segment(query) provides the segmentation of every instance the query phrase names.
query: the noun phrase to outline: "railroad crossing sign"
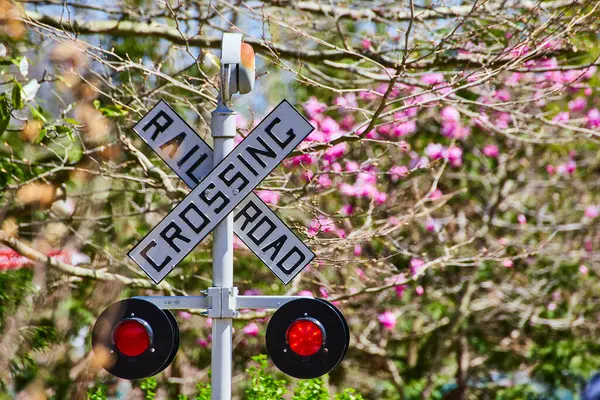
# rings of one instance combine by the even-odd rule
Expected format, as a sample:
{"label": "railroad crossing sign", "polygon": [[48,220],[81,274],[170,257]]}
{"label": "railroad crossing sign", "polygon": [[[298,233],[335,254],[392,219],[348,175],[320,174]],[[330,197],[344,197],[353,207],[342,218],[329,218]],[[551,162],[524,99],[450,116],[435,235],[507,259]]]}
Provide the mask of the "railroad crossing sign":
{"label": "railroad crossing sign", "polygon": [[314,128],[285,99],[234,149],[235,113],[226,106],[233,93],[245,94],[251,91],[254,83],[254,54],[251,46],[242,43],[242,34],[224,33],[222,44],[219,102],[212,114],[211,129],[215,148],[214,152],[165,101],[161,101],[134,127],[135,131],[172,169],[192,190],[128,255],[156,282],[160,282],[196,245],[214,229],[213,254],[213,284],[199,296],[141,296],[123,300],[108,307],[98,318],[92,333],[92,347],[100,364],[113,375],[128,379],[138,379],[159,373],[173,361],[179,346],[179,327],[169,309],[187,309],[206,310],[204,315],[213,318],[211,357],[211,400],[231,400],[233,319],[238,317],[240,309],[277,309],[267,328],[267,350],[276,366],[289,375],[300,378],[311,378],[323,375],[339,364],[348,349],[350,333],[345,318],[336,307],[324,300],[305,296],[278,296],[238,295],[238,288],[233,285],[233,231],[286,285],[315,257],[312,252],[252,191]]}
{"label": "railroad crossing sign", "polygon": [[155,228],[130,251],[129,255],[157,284],[230,212],[235,209],[234,232],[271,270],[286,285],[314,258],[314,254],[276,215],[252,190],[315,128],[290,104],[285,99],[217,166],[213,169],[213,151],[167,103],[162,100],[132,128],[169,166],[192,190]]}

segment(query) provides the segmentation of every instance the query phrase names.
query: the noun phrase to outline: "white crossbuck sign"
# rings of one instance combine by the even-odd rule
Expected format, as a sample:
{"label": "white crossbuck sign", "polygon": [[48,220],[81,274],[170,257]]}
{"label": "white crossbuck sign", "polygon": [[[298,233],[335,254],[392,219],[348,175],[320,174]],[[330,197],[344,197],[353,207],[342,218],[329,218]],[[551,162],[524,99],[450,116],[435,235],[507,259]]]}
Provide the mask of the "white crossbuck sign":
{"label": "white crossbuck sign", "polygon": [[170,167],[192,190],[158,225],[129,252],[129,257],[141,267],[154,282],[158,283],[234,209],[234,232],[272,271],[284,284],[288,283],[314,258],[314,254],[273,212],[252,190],[299,144],[315,129],[291,104],[284,100],[224,159],[213,169],[212,150],[168,104],[162,100],[132,128]]}

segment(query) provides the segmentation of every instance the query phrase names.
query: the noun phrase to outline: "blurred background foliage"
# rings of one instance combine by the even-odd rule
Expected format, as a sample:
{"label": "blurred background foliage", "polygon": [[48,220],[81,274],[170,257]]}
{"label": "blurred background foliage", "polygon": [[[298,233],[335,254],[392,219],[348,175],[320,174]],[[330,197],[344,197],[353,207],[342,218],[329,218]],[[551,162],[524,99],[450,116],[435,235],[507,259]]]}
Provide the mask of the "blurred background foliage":
{"label": "blurred background foliage", "polygon": [[[318,128],[298,150],[260,185],[259,194],[318,254],[315,262],[286,288],[242,243],[236,243],[235,282],[243,294],[294,294],[306,291],[335,302],[348,319],[353,336],[346,361],[322,380],[291,382],[261,357],[268,312],[246,312],[237,323],[234,339],[235,393],[239,399],[430,399],[575,399],[585,381],[600,368],[598,325],[600,181],[600,101],[598,1],[251,1],[81,1],[27,0],[20,3],[0,0],[0,243],[0,397],[8,399],[207,398],[210,367],[210,319],[184,310],[176,315],[182,331],[181,348],[172,366],[153,379],[132,383],[116,380],[99,369],[90,351],[90,331],[98,314],[116,299],[145,294],[196,294],[211,285],[211,239],[207,238],[157,287],[125,255],[189,190],[130,128],[162,97],[209,143],[209,117],[215,103],[218,48],[222,32],[242,32],[257,52],[257,86],[252,95],[234,98],[240,141],[271,108],[287,97]],[[49,254],[63,262],[49,262]]]}

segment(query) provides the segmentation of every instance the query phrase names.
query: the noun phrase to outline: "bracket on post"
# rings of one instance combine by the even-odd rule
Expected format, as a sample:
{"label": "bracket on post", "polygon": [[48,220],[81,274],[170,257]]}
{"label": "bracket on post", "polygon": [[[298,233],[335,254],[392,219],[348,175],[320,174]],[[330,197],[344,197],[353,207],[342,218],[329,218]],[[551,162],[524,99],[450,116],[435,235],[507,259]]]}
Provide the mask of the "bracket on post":
{"label": "bracket on post", "polygon": [[293,300],[301,298],[313,298],[310,296],[260,296],[238,295],[238,287],[209,287],[204,296],[138,296],[134,298],[145,300],[150,302],[162,309],[198,309],[207,310],[207,316],[213,318],[236,318],[239,314],[239,309],[277,309],[283,305]]}

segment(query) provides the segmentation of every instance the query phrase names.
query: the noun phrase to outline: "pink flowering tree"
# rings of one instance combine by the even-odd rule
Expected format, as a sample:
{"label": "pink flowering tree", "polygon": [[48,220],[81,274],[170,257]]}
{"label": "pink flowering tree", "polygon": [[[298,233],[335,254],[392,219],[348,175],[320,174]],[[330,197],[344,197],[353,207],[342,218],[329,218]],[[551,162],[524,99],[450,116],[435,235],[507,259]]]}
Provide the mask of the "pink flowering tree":
{"label": "pink flowering tree", "polygon": [[[316,260],[288,286],[282,285],[241,242],[236,242],[236,285],[247,294],[301,294],[327,298],[346,314],[352,334],[348,358],[328,377],[331,388],[355,387],[367,398],[387,399],[550,398],[558,388],[574,392],[600,365],[597,326],[600,314],[595,304],[599,284],[600,192],[597,176],[600,170],[600,81],[597,31],[600,5],[593,1],[387,2],[204,2],[108,4],[102,7],[83,2],[26,1],[21,5],[0,1],[0,243],[35,263],[30,267],[0,274],[0,297],[11,300],[1,318],[0,386],[31,397],[29,390],[62,391],[77,399],[98,375],[88,373],[88,349],[83,345],[96,315],[113,300],[134,294],[196,294],[211,284],[210,240],[205,240],[160,286],[153,285],[126,257],[127,251],[189,191],[130,129],[160,98],[166,99],[206,139],[216,98],[217,52],[222,31],[242,32],[257,52],[257,84],[253,94],[233,100],[239,114],[237,143],[284,97],[294,103],[316,129],[259,187],[256,194],[279,214],[316,253]],[[206,378],[210,363],[210,321],[195,312],[179,313],[183,349],[161,379],[170,382],[170,395],[189,394],[196,383],[186,377]],[[235,373],[239,382],[250,357],[265,352],[264,338],[269,312],[245,310],[235,328]],[[47,255],[59,247],[88,256],[83,268],[73,261],[49,264]],[[46,333],[44,352],[37,351],[37,337],[17,334],[28,329]],[[60,386],[50,378],[57,370],[64,379]],[[104,375],[99,380],[115,386],[115,381]]]}

